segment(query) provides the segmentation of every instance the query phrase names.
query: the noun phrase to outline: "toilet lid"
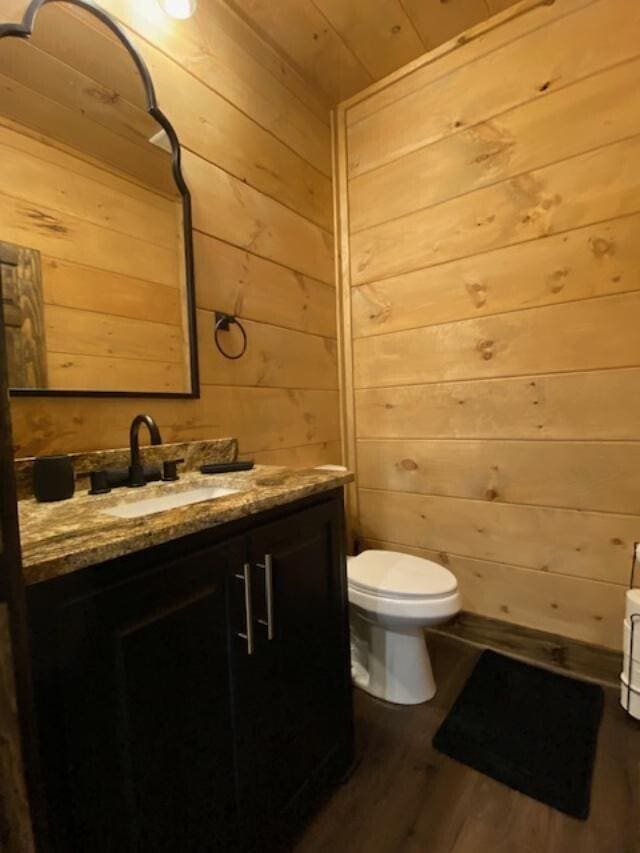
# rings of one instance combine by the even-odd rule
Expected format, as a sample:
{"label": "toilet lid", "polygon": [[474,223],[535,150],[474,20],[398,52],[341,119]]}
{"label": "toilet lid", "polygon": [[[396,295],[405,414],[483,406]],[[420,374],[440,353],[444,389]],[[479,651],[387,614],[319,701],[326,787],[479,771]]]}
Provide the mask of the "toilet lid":
{"label": "toilet lid", "polygon": [[456,577],[447,569],[431,561],[411,555],[388,551],[366,550],[356,557],[349,559],[347,569],[349,583],[352,587],[383,596],[399,598],[413,598],[438,597],[453,594],[457,589]]}

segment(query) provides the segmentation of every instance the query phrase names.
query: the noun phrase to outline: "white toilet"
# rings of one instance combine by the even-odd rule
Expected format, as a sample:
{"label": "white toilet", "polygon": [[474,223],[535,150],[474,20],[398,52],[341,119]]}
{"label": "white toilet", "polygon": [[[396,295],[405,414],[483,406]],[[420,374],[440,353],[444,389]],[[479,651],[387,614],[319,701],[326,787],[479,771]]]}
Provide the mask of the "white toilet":
{"label": "white toilet", "polygon": [[456,578],[449,570],[431,561],[414,556],[388,551],[368,550],[348,560],[347,565],[351,631],[352,673],[355,685],[380,699],[399,704],[419,704],[434,697],[436,689],[423,629],[449,620],[460,611],[461,601]]}

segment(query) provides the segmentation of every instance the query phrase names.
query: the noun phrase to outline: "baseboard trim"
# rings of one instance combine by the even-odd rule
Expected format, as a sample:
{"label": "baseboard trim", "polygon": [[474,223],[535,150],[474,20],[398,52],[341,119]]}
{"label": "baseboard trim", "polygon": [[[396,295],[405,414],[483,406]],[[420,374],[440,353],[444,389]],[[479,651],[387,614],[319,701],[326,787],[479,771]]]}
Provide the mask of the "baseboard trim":
{"label": "baseboard trim", "polygon": [[569,638],[463,611],[453,622],[429,629],[428,633],[451,637],[479,646],[493,649],[528,662],[532,662],[559,671],[609,685],[617,685],[622,667],[622,654],[607,648],[593,645]]}

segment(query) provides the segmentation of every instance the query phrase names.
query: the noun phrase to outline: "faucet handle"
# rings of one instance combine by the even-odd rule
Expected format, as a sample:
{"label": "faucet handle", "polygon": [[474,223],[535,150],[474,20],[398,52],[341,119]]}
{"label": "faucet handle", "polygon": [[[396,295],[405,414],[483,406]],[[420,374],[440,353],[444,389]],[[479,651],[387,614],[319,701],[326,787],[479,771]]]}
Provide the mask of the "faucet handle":
{"label": "faucet handle", "polygon": [[179,476],[177,472],[177,465],[186,461],[182,458],[180,459],[163,461],[163,468],[162,481],[175,481],[179,480]]}
{"label": "faucet handle", "polygon": [[95,495],[106,494],[111,491],[108,480],[107,473],[105,470],[95,470],[90,473],[90,486],[89,495]]}

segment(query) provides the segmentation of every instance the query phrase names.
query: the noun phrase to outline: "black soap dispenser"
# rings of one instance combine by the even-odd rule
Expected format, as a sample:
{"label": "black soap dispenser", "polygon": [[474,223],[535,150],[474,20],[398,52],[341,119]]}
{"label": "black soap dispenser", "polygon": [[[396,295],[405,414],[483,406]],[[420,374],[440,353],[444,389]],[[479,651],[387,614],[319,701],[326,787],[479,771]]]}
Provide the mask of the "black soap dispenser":
{"label": "black soap dispenser", "polygon": [[34,461],[33,470],[33,494],[38,502],[50,502],[66,500],[74,496],[75,486],[75,474],[72,460],[69,455],[38,456]]}

